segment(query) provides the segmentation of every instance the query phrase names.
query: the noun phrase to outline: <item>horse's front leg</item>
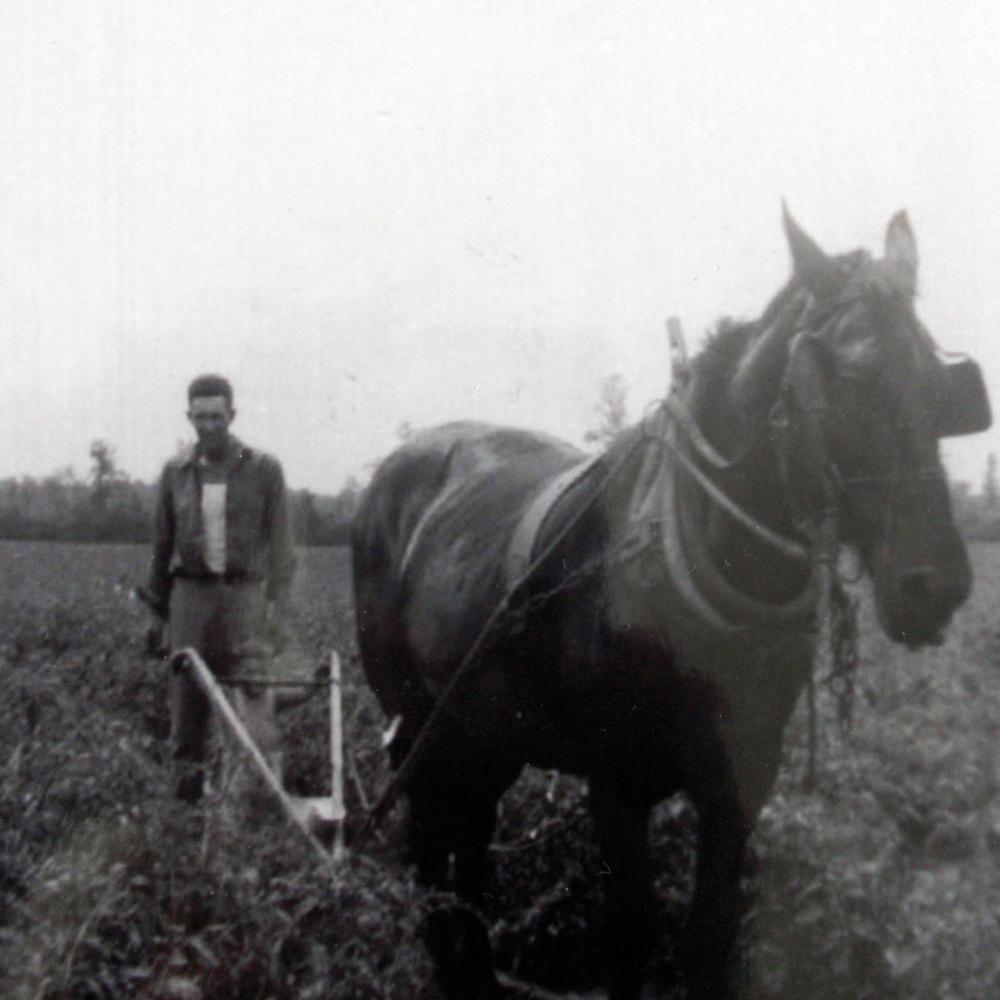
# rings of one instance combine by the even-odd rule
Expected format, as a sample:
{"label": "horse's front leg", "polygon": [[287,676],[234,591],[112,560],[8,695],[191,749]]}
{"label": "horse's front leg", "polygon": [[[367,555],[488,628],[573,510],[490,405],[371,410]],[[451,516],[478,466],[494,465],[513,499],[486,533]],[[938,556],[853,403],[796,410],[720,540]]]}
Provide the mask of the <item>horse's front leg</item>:
{"label": "horse's front leg", "polygon": [[687,930],[685,963],[692,1000],[725,1000],[736,995],[734,948],[743,911],[740,877],[750,830],[735,795],[721,792],[716,788],[715,794],[694,796],[699,816],[699,834],[695,889]]}
{"label": "horse's front leg", "polygon": [[590,803],[604,860],[607,866],[605,887],[607,924],[606,931],[610,977],[609,1000],[636,1000],[640,996],[646,968],[654,940],[656,924],[656,908],[651,883],[648,836],[650,805],[646,801],[631,797],[612,776],[592,776],[590,782]]}
{"label": "horse's front leg", "polygon": [[439,984],[445,994],[455,1000],[492,1000],[501,992],[494,973],[487,931],[479,913],[490,908],[493,890],[493,869],[488,851],[496,820],[496,806],[503,787],[484,779],[480,784],[457,781],[453,766],[442,763],[434,773],[434,780],[415,781],[410,793],[410,858],[416,863],[421,881],[438,889],[453,890],[463,902],[456,905],[444,904],[432,911],[424,924],[424,938],[435,962]]}

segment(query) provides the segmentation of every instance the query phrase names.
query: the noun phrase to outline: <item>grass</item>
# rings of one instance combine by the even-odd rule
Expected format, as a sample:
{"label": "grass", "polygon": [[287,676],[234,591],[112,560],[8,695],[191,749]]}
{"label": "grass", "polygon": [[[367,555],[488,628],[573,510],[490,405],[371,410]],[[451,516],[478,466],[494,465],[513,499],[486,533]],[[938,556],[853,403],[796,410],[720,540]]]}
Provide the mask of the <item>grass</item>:
{"label": "grass", "polygon": [[[397,827],[390,823],[384,843],[369,854],[356,854],[332,878],[277,816],[240,825],[218,795],[194,812],[177,808],[168,796],[164,667],[141,654],[144,611],[128,595],[146,566],[144,548],[0,543],[0,695],[5,709],[0,742],[0,996],[16,998],[435,998],[429,965],[418,931],[422,917],[440,902],[419,888],[398,858]],[[865,606],[855,723],[849,735],[838,733],[831,696],[820,694],[820,783],[813,793],[803,790],[807,745],[804,710],[792,721],[780,781],[755,834],[751,903],[745,924],[747,997],[964,1000],[1000,994],[1000,804],[997,781],[1000,674],[1000,628],[993,616],[1000,597],[1000,545],[978,544],[973,551],[978,583],[942,648],[909,654],[883,639]],[[504,800],[494,850],[499,869],[499,900],[491,937],[504,969],[554,990],[593,990],[601,980],[598,870],[583,785],[576,780],[529,770]],[[342,550],[306,552],[296,592],[296,628],[307,657],[318,664],[331,647],[340,650],[345,666],[344,706],[350,758],[347,806],[358,815],[388,779],[379,737],[384,723],[356,664],[347,560]],[[690,892],[694,840],[692,811],[677,798],[657,809],[652,831],[664,928],[652,974],[662,997],[681,996],[671,960],[673,936]],[[300,793],[323,793],[327,773],[324,705],[321,697],[284,715],[291,782]]]}

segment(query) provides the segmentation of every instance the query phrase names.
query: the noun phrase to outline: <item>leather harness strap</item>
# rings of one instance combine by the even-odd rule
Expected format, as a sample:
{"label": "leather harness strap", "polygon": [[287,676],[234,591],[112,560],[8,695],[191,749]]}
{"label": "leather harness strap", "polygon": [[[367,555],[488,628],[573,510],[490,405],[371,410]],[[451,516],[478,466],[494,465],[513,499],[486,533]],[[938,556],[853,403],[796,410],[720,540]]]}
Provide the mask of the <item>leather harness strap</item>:
{"label": "leather harness strap", "polygon": [[449,484],[441,492],[425,509],[411,532],[401,560],[398,575],[400,581],[404,578],[415,551],[428,525],[439,510],[448,502],[461,486],[460,480]]}
{"label": "leather harness strap", "polygon": [[604,455],[599,453],[570,467],[549,480],[532,500],[516,526],[507,550],[505,568],[507,587],[512,590],[523,580],[532,564],[532,559],[539,533],[546,517],[560,497],[592,469]]}

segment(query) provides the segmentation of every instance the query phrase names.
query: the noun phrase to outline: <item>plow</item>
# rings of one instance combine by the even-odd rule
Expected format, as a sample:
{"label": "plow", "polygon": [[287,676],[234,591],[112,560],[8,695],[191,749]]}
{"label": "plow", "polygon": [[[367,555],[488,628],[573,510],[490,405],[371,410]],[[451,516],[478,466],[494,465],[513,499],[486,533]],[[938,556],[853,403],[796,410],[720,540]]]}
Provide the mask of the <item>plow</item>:
{"label": "plow", "polygon": [[[287,820],[307,841],[312,849],[324,864],[339,863],[345,856],[344,822],[346,817],[343,774],[344,770],[341,668],[340,658],[336,650],[331,651],[329,657],[329,680],[306,682],[329,687],[329,705],[330,795],[315,797],[294,796],[285,790],[279,776],[256,744],[221,685],[197,651],[189,646],[170,655],[171,669],[186,670],[204,692],[243,755],[247,758],[268,790],[272,793]],[[315,831],[320,824],[333,824],[333,842],[330,852],[323,846]]]}

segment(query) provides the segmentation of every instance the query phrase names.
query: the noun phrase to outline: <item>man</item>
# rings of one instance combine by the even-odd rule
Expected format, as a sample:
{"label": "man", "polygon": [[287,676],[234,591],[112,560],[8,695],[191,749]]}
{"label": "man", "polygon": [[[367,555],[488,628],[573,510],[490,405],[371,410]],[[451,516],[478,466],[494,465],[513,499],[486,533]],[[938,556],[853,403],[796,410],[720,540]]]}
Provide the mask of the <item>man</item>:
{"label": "man", "polygon": [[[277,459],[244,445],[229,431],[236,414],[230,382],[217,374],[195,377],[188,389],[188,416],[198,439],[190,453],[166,462],[160,481],[156,510],[151,568],[145,598],[161,623],[168,623],[169,645],[174,650],[194,646],[217,677],[244,676],[252,665],[259,677],[261,652],[287,639],[289,591],[295,565],[283,471]],[[170,704],[173,751],[178,770],[176,796],[193,803],[202,796],[210,709],[209,701],[191,677],[183,670],[171,676]],[[278,739],[271,694],[260,686],[246,685],[236,688],[236,707],[266,757],[276,758]]]}

